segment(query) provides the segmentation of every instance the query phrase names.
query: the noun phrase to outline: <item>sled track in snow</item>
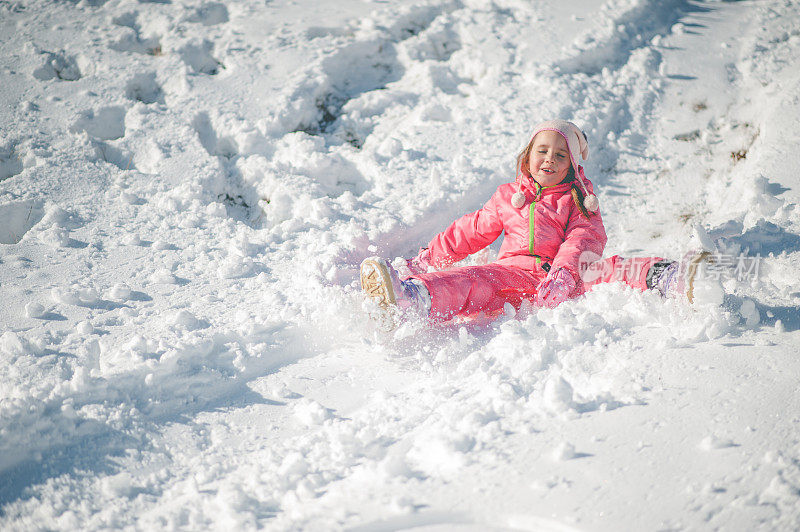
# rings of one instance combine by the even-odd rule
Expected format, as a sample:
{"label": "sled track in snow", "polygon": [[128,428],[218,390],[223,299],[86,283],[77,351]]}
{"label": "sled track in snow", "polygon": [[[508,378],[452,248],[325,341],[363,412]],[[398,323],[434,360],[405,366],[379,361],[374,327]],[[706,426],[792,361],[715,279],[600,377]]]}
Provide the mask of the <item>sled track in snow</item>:
{"label": "sled track in snow", "polygon": [[431,30],[439,19],[455,9],[456,3],[450,2],[442,6],[433,7],[425,6],[413,8],[403,16],[397,18],[392,26],[382,29],[378,36],[352,42],[339,48],[309,70],[312,81],[296,90],[291,100],[311,98],[316,112],[312,117],[304,118],[290,131],[300,131],[313,135],[320,135],[348,143],[357,148],[361,148],[370,132],[369,121],[352,121],[342,124],[341,118],[348,103],[372,92],[385,89],[389,84],[402,78],[405,70],[397,56],[398,52],[397,45],[413,38],[426,41],[430,51],[424,59],[430,58],[439,61],[446,61],[459,48],[459,44],[445,28],[438,32]]}

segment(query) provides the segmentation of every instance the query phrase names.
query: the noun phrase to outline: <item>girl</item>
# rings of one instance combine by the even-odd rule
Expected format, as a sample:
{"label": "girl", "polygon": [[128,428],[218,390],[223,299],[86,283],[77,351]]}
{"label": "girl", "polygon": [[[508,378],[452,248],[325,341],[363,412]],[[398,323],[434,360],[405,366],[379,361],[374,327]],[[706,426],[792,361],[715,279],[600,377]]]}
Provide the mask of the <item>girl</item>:
{"label": "girl", "polygon": [[[663,294],[685,293],[690,299],[695,267],[687,278],[677,263],[656,257],[625,259],[615,256],[599,261],[607,240],[597,198],[577,158],[588,159],[587,137],[575,124],[562,120],[551,120],[537,125],[528,144],[517,157],[517,174],[515,182],[501,185],[482,208],[455,221],[410,260],[401,259],[397,269],[385,260],[375,257],[365,259],[361,265],[361,288],[385,310],[397,305],[401,309],[416,309],[431,318],[446,320],[454,317],[501,311],[507,302],[517,309],[525,299],[536,305],[554,307],[567,299],[579,296],[594,284],[618,280],[638,289],[657,288]],[[491,244],[503,233],[504,237],[497,260],[492,264],[446,269],[455,263]],[[388,328],[397,325],[390,318]]]}

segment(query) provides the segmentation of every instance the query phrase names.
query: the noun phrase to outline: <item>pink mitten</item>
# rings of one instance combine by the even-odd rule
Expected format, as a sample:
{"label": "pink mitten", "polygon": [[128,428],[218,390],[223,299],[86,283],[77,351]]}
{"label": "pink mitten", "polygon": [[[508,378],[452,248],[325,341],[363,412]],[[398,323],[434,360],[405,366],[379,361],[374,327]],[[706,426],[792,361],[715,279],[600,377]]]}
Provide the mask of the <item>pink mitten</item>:
{"label": "pink mitten", "polygon": [[392,265],[398,273],[401,279],[405,280],[411,276],[420,274],[427,273],[430,266],[430,254],[429,249],[425,248],[420,250],[417,256],[411,259],[407,259],[400,257],[395,258],[392,262]]}
{"label": "pink mitten", "polygon": [[576,283],[571,273],[563,267],[556,270],[549,272],[547,276],[539,283],[535,300],[536,304],[540,306],[555,307],[567,299],[569,295],[575,287]]}
{"label": "pink mitten", "polygon": [[428,248],[422,248],[417,256],[407,261],[408,269],[414,274],[428,273],[430,266],[431,268],[430,257],[430,252]]}

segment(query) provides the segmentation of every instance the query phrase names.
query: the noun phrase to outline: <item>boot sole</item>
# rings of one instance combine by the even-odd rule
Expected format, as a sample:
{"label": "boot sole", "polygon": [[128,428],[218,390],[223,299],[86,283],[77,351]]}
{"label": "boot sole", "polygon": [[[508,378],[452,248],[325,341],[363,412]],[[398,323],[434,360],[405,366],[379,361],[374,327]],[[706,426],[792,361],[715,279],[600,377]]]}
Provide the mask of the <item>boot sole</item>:
{"label": "boot sole", "polygon": [[381,260],[373,258],[368,258],[361,262],[360,273],[360,277],[361,287],[366,296],[376,302],[379,308],[383,311],[380,316],[376,316],[380,328],[386,331],[391,331],[397,327],[396,321],[393,315],[396,309],[396,300],[391,285],[391,280],[388,270]]}
{"label": "boot sole", "polygon": [[705,261],[710,263],[713,262],[712,254],[706,250],[697,255],[689,262],[687,272],[687,288],[686,292],[687,298],[691,305],[694,301],[694,286],[696,277],[701,264]]}

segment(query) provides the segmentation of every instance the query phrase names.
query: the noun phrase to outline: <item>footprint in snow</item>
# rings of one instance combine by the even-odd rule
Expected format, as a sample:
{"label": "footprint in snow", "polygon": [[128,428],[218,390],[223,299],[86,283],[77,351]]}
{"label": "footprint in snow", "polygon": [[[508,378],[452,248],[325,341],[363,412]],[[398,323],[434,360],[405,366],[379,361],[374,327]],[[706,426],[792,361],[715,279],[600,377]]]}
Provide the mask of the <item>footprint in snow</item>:
{"label": "footprint in snow", "polygon": [[228,10],[224,4],[216,2],[207,2],[193,9],[186,20],[190,22],[200,23],[206,26],[210,26],[228,22],[229,18]]}
{"label": "footprint in snow", "polygon": [[42,201],[28,200],[12,202],[0,205],[0,244],[15,244],[21,241],[25,234],[41,220],[45,213]]}
{"label": "footprint in snow", "polygon": [[111,49],[122,52],[130,52],[156,56],[161,54],[161,46],[159,37],[156,35],[143,35],[141,27],[138,21],[138,13],[134,12],[127,12],[113,18],[112,21],[115,25],[119,26],[123,29],[117,30],[119,34],[118,38],[109,45]]}
{"label": "footprint in snow", "polygon": [[213,124],[208,114],[204,112],[199,112],[192,121],[192,126],[197,133],[201,144],[209,155],[223,157],[227,159],[231,159],[240,154],[236,140],[231,136],[223,135],[219,135]]}
{"label": "footprint in snow", "polygon": [[126,111],[124,107],[120,106],[109,106],[100,108],[96,110],[89,109],[81,112],[78,118],[70,128],[71,132],[85,132],[95,139],[108,140],[119,139],[125,135],[125,117]]}
{"label": "footprint in snow", "polygon": [[2,181],[18,174],[23,170],[23,164],[21,159],[17,150],[17,145],[13,143],[9,143],[4,146],[0,146],[0,181]]}
{"label": "footprint in snow", "polygon": [[199,42],[190,42],[180,47],[177,51],[182,60],[195,73],[200,74],[217,75],[220,70],[225,68],[221,62],[212,55],[214,48],[213,43],[205,39]]}
{"label": "footprint in snow", "polygon": [[164,95],[161,86],[157,83],[155,72],[149,72],[136,74],[127,81],[125,91],[125,95],[129,100],[141,102],[145,104],[164,103]]}
{"label": "footprint in snow", "polygon": [[97,156],[104,161],[114,165],[121,170],[127,170],[135,168],[133,153],[121,149],[109,143],[93,139],[91,142]]}
{"label": "footprint in snow", "polygon": [[62,81],[75,81],[80,79],[82,75],[75,56],[67,55],[63,51],[59,52],[53,52],[41,51],[41,64],[33,72],[33,76],[39,80],[44,81],[56,79]]}

